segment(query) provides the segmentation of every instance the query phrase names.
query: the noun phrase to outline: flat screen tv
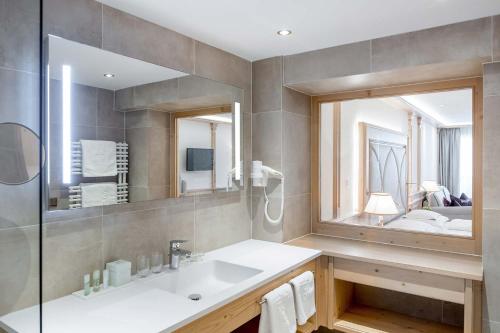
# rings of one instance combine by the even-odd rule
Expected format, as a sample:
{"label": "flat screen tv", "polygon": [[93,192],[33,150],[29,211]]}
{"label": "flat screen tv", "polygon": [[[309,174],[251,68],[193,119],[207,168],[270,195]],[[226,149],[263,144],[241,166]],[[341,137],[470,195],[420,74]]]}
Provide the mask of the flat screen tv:
{"label": "flat screen tv", "polygon": [[187,148],[186,161],[186,171],[207,171],[213,169],[213,149],[193,148]]}

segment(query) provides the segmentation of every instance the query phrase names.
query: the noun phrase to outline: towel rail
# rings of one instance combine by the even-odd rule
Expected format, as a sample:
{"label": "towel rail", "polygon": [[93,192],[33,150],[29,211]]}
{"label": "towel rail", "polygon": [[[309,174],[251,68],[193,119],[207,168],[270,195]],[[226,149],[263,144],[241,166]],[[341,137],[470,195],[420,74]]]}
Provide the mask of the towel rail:
{"label": "towel rail", "polygon": [[[257,304],[261,305],[267,302],[267,301],[266,299],[262,299],[258,301],[257,300]],[[311,271],[311,272],[313,275],[314,277],[315,275],[315,271]],[[290,284],[289,282],[286,283]]]}
{"label": "towel rail", "polygon": [[[116,147],[117,181],[117,204],[128,203],[128,185],[127,181],[128,167],[128,144],[124,142],[117,142]],[[73,175],[82,175],[82,149],[80,140],[72,143],[72,151],[71,170]],[[69,195],[69,208],[72,209],[82,208],[81,187],[82,186],[76,185],[68,187]]]}

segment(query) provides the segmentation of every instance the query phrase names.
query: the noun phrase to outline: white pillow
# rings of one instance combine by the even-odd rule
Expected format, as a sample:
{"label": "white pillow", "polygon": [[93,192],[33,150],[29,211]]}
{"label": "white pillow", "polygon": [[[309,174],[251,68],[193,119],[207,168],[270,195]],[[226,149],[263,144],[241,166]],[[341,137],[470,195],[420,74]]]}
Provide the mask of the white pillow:
{"label": "white pillow", "polygon": [[434,196],[436,206],[441,207],[445,206],[444,205],[444,202],[445,194],[443,190],[441,190],[441,191],[433,193],[433,198]]}
{"label": "white pillow", "polygon": [[472,232],[472,221],[470,220],[459,219],[455,219],[446,223],[445,227],[449,229],[456,230]]}
{"label": "white pillow", "polygon": [[430,210],[426,210],[416,209],[418,210],[413,210],[408,213],[404,216],[404,218],[420,220],[429,220],[444,221],[448,221],[448,218],[436,212]]}
{"label": "white pillow", "polygon": [[448,187],[442,186],[442,190],[446,199],[451,202],[451,196],[449,190],[446,188]]}

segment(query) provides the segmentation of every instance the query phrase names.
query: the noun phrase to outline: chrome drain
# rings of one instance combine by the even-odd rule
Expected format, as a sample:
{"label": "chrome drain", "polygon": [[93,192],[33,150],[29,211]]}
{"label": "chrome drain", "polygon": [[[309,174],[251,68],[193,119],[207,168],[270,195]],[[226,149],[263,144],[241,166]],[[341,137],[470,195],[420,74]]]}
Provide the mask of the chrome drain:
{"label": "chrome drain", "polygon": [[188,296],[188,298],[194,301],[198,301],[201,300],[202,296],[201,294],[192,294]]}

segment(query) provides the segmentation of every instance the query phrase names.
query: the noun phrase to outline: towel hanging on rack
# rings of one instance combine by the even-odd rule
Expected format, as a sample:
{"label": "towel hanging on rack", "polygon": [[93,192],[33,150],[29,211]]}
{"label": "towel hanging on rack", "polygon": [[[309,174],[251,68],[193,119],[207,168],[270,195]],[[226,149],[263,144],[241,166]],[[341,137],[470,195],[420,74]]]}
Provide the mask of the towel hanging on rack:
{"label": "towel hanging on rack", "polygon": [[110,182],[103,183],[80,183],[81,191],[81,203],[82,207],[88,207],[108,205],[117,204],[117,184]]}
{"label": "towel hanging on rack", "polygon": [[262,303],[261,317],[259,324],[259,333],[295,333],[297,329],[296,316],[295,314],[294,301],[292,289],[290,284],[286,283],[264,295],[262,299],[266,301]]}
{"label": "towel hanging on rack", "polygon": [[87,140],[80,140],[82,152],[82,173],[84,177],[96,177],[117,176],[116,142],[111,141]]}

